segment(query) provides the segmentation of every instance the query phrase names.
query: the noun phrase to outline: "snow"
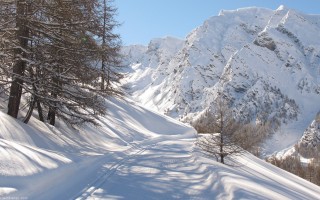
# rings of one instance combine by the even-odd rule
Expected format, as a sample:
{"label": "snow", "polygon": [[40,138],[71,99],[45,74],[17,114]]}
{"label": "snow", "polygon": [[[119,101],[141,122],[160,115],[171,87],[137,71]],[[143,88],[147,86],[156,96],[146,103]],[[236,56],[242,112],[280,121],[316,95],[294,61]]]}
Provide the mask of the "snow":
{"label": "snow", "polygon": [[204,157],[194,144],[196,137],[194,129],[178,121],[140,106],[128,99],[111,99],[107,101],[109,112],[107,116],[100,118],[101,126],[97,127],[85,125],[80,130],[75,130],[60,122],[56,128],[38,121],[32,118],[28,126],[0,112],[0,198],[31,199],[165,199],[294,199],[317,199],[320,194],[319,187],[273,166],[249,154],[227,160],[237,167],[223,165],[210,158]]}
{"label": "snow", "polygon": [[[281,6],[276,11],[260,8],[247,8],[230,11],[221,11],[219,15],[209,19],[201,26],[191,32],[185,40],[170,37],[153,39],[148,46],[135,45],[121,49],[127,56],[125,61],[129,66],[124,84],[130,87],[130,92],[138,103],[127,98],[106,100],[108,115],[99,117],[99,126],[85,125],[75,130],[59,120],[55,127],[32,118],[28,125],[12,118],[0,111],[0,199],[154,199],[319,199],[320,193],[319,187],[290,173],[284,171],[248,153],[244,155],[227,159],[227,163],[234,166],[223,165],[211,158],[205,157],[195,145],[197,135],[193,128],[176,120],[183,117],[197,118],[198,114],[210,106],[218,91],[222,89],[232,98],[239,112],[256,115],[255,111],[264,107],[253,107],[260,102],[270,103],[270,115],[275,115],[282,110],[275,105],[281,105],[290,114],[298,113],[295,120],[290,119],[280,127],[278,132],[266,143],[266,152],[280,151],[279,156],[292,154],[294,150],[292,146],[301,136],[306,127],[310,124],[319,110],[319,96],[316,92],[319,87],[319,44],[318,37],[305,37],[311,35],[319,35],[319,16],[302,14]],[[297,110],[283,98],[278,98],[283,94],[296,101],[299,109]],[[269,87],[276,85],[282,93],[277,93]],[[5,103],[1,99],[0,108],[4,111]],[[259,99],[252,100],[252,93]],[[274,44],[277,51],[271,51]]]}

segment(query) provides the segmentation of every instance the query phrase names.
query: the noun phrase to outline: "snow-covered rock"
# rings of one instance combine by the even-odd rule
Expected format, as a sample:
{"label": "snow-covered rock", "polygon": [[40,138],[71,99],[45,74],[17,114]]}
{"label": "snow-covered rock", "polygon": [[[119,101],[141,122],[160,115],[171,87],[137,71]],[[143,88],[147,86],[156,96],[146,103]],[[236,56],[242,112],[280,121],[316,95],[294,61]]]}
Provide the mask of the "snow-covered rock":
{"label": "snow-covered rock", "polygon": [[275,135],[267,143],[265,152],[269,153],[286,148],[296,143],[320,109],[320,71],[320,41],[318,35],[320,31],[320,15],[309,15],[281,6],[276,10],[252,7],[229,11],[221,11],[219,15],[206,20],[202,25],[195,29],[186,37],[185,41],[171,38],[158,39],[151,41],[148,47],[125,47],[124,52],[131,52],[127,59],[131,67],[130,72],[124,82],[131,88],[131,92],[135,98],[143,104],[175,118],[185,120],[192,120],[213,104],[218,94],[222,92],[229,99],[238,117],[247,121],[261,121],[270,120],[280,127]]}
{"label": "snow-covered rock", "polygon": [[320,147],[320,114],[311,124],[305,131],[303,136],[299,142],[300,146],[303,147],[315,148]]}

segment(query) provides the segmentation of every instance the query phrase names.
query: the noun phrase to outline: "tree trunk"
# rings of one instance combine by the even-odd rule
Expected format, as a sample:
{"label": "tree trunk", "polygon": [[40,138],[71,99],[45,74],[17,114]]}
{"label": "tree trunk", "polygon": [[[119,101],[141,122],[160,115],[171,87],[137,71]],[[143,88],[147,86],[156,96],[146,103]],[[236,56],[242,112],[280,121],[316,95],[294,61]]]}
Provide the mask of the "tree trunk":
{"label": "tree trunk", "polygon": [[53,125],[54,127],[55,123],[56,109],[54,107],[50,107],[49,110],[47,119],[49,122],[49,124]]}
{"label": "tree trunk", "polygon": [[224,137],[223,133],[224,135],[224,114],[222,110],[221,109],[219,115],[220,113],[220,159],[221,163],[225,164],[224,163],[224,155],[225,157],[223,149],[225,144],[224,145],[224,140],[223,135]]}
{"label": "tree trunk", "polygon": [[[104,8],[103,13],[103,25],[102,42],[102,48],[106,48],[106,37],[107,15],[107,4],[106,0],[104,0],[103,3]],[[106,63],[105,56],[107,55],[104,55],[105,51],[103,51],[103,53],[101,63],[101,90],[103,91],[105,88],[105,73]]]}
{"label": "tree trunk", "polygon": [[[49,106],[49,110],[47,120],[49,120],[49,124],[53,125],[53,126],[55,125],[56,111],[57,107],[56,109],[57,103],[55,102],[53,102],[53,106],[51,105]],[[58,92],[59,88],[54,88],[54,90],[51,94],[52,98],[56,100],[58,96]],[[53,82],[56,87],[60,87],[61,88],[62,86],[60,82],[56,76],[54,79],[53,77]],[[59,67],[58,66],[57,73],[61,74],[61,68]]]}
{"label": "tree trunk", "polygon": [[[53,106],[51,105],[50,104],[47,118],[47,120],[50,122],[48,123],[54,126],[55,125],[56,109],[56,102],[52,103],[54,104]],[[58,96],[56,92],[57,91],[53,92],[52,91],[51,95],[53,99],[57,99],[57,95]],[[57,80],[55,79],[52,80],[54,81],[52,82],[57,83]]]}
{"label": "tree trunk", "polygon": [[39,118],[40,121],[44,122],[44,118],[42,109],[41,104],[38,98],[37,100],[37,107]]}
{"label": "tree trunk", "polygon": [[[54,103],[54,106],[50,105],[48,114],[47,119],[50,122],[48,123],[54,126],[55,125],[56,109],[56,103]],[[57,93],[52,93],[51,96],[55,99],[57,99],[57,95],[58,97]],[[55,83],[55,80],[54,81]]]}
{"label": "tree trunk", "polygon": [[221,158],[219,159],[221,159],[221,163],[224,164],[224,156],[225,155],[221,154]]}
{"label": "tree trunk", "polygon": [[109,88],[110,84],[110,67],[108,67],[107,76],[107,88]]}
{"label": "tree trunk", "polygon": [[220,133],[220,162],[224,164],[224,159],[223,144],[223,140],[222,133]]}
{"label": "tree trunk", "polygon": [[31,100],[29,108],[27,113],[23,122],[26,124],[28,123],[32,115],[34,108],[36,100],[36,98],[34,95],[32,100]]}
{"label": "tree trunk", "polygon": [[105,63],[104,58],[102,58],[101,73],[101,90],[103,91],[105,88]]}
{"label": "tree trunk", "polygon": [[18,0],[17,3],[17,14],[16,21],[17,35],[16,35],[18,42],[18,46],[22,47],[20,48],[15,48],[14,53],[15,57],[15,61],[12,72],[13,73],[12,77],[12,81],[10,89],[9,99],[8,106],[8,110],[7,114],[17,119],[21,98],[23,81],[21,77],[25,74],[24,73],[26,66],[26,62],[22,59],[20,58],[26,58],[26,54],[21,50],[23,49],[27,49],[28,43],[28,34],[29,30],[28,29],[25,25],[24,18],[26,17],[27,11],[27,6],[24,1],[20,0]]}
{"label": "tree trunk", "polygon": [[[20,78],[14,77],[10,88],[10,92],[8,104],[8,110],[7,114],[15,118],[17,118],[20,104],[22,92],[22,86],[23,82]],[[15,64],[15,65],[13,68],[13,73],[17,74],[20,73],[20,74],[23,73],[24,66],[19,64]]]}

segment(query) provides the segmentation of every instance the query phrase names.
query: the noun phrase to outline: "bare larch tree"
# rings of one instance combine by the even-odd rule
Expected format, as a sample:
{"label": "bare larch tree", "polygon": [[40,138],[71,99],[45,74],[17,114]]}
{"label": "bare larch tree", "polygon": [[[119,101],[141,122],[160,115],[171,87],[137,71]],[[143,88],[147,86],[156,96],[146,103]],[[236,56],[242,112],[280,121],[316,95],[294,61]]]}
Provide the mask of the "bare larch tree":
{"label": "bare larch tree", "polygon": [[[233,110],[229,107],[228,102],[221,97],[218,97],[212,109],[206,111],[202,118],[194,123],[196,129],[200,130],[207,133],[198,138],[197,144],[208,156],[213,156],[222,163],[225,163],[225,157],[232,155],[240,155],[263,141],[263,136],[268,130],[264,126],[247,123],[243,123],[236,120]],[[196,124],[202,124],[200,126]]]}

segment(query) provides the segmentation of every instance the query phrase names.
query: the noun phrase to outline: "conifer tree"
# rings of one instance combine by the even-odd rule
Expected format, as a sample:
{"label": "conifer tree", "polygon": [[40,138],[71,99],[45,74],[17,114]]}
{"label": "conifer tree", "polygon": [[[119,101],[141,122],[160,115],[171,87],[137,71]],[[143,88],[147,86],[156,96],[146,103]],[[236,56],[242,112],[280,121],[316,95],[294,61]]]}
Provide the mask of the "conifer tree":
{"label": "conifer tree", "polygon": [[[90,122],[95,124],[95,114],[105,114],[105,109],[103,96],[112,94],[97,88],[96,84],[101,76],[101,70],[94,65],[104,59],[104,63],[112,63],[114,67],[119,61],[120,37],[112,32],[116,23],[113,19],[114,11],[111,6],[107,7],[105,3],[97,0],[20,0],[1,2],[0,16],[4,18],[0,21],[1,52],[0,57],[1,83],[5,89],[7,85],[10,92],[8,107],[8,114],[16,118],[18,114],[22,93],[29,98],[29,109],[24,120],[27,124],[31,116],[33,109],[37,106],[40,120],[45,121],[44,113],[47,113],[47,119],[50,124],[54,125],[57,116],[71,124],[80,124],[84,122]],[[101,21],[101,7],[108,8],[104,10],[105,21]],[[108,78],[115,72],[110,66],[107,70]],[[104,42],[102,44],[96,39],[102,37]],[[109,82],[116,81],[110,77]],[[10,70],[10,74],[5,73]]]}
{"label": "conifer tree", "polygon": [[100,53],[101,59],[100,57],[101,69],[100,67],[101,72],[100,76],[101,80],[100,87],[102,91],[111,92],[117,92],[116,88],[112,87],[111,83],[116,82],[122,77],[119,72],[118,74],[121,61],[120,51],[121,43],[120,36],[112,31],[119,25],[115,20],[113,16],[116,14],[116,9],[112,5],[113,0],[101,0],[102,4],[100,9],[98,9],[99,28],[97,34],[99,39],[100,47]]}

